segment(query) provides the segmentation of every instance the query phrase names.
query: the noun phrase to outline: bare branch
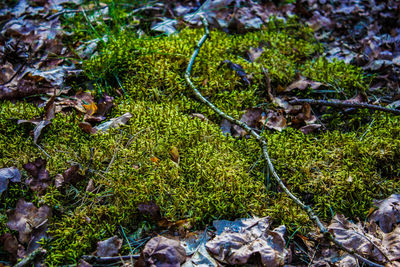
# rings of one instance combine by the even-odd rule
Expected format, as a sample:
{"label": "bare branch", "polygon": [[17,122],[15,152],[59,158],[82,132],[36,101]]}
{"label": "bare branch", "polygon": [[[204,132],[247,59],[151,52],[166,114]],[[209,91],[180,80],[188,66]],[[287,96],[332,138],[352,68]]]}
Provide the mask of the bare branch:
{"label": "bare branch", "polygon": [[297,99],[289,101],[289,104],[294,105],[300,104],[307,103],[311,105],[316,105],[331,106],[341,108],[359,108],[357,109],[363,108],[382,111],[392,113],[398,115],[400,115],[400,110],[383,107],[378,105],[374,105],[365,103],[355,103],[347,102],[336,100],[328,100],[330,101],[325,100],[303,99]]}

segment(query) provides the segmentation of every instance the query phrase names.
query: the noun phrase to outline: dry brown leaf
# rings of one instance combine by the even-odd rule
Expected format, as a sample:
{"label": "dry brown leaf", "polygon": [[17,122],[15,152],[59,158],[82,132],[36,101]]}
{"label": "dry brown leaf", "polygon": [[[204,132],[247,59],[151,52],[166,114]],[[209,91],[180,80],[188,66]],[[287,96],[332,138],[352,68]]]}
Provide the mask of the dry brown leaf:
{"label": "dry brown leaf", "polygon": [[131,113],[127,112],[119,117],[114,118],[109,121],[103,123],[93,128],[96,129],[98,131],[105,131],[111,128],[116,128],[126,124],[133,115]]}
{"label": "dry brown leaf", "polygon": [[158,205],[154,202],[153,201],[149,201],[147,202],[138,204],[138,211],[144,215],[148,216],[153,220],[157,221],[161,219],[160,209]]}
{"label": "dry brown leaf", "polygon": [[281,112],[269,110],[267,110],[267,113],[262,116],[259,120],[259,125],[260,130],[265,123],[265,127],[276,130],[281,131],[287,127],[287,123],[286,119]]}
{"label": "dry brown leaf", "polygon": [[115,236],[103,241],[99,241],[97,244],[97,246],[96,255],[100,257],[106,257],[118,255],[118,251],[121,249],[123,241],[119,238],[116,236]]}
{"label": "dry brown leaf", "polygon": [[[265,266],[282,266],[289,252],[284,248],[286,243],[283,236],[284,226],[279,227],[272,231],[268,230],[270,225],[269,218],[252,218],[250,219],[241,219],[234,222],[220,221],[216,226],[218,235],[213,240],[206,242],[206,248],[217,260],[226,264],[233,265],[258,264]],[[261,259],[260,263],[251,261],[256,259]]]}
{"label": "dry brown leaf", "polygon": [[17,261],[18,255],[18,249],[20,245],[19,244],[17,240],[12,234],[9,233],[5,233],[0,236],[0,243],[8,254],[9,260],[13,263],[15,263]]}
{"label": "dry brown leaf", "polygon": [[96,129],[92,127],[92,125],[88,122],[80,122],[78,125],[81,130],[86,133],[90,134],[94,134],[98,131]]}
{"label": "dry brown leaf", "polygon": [[322,84],[323,85],[322,83],[306,79],[305,77],[301,76],[300,76],[297,81],[296,81],[292,83],[288,86],[286,88],[284,91],[285,92],[289,92],[295,89],[304,90],[309,87],[314,90],[319,88]]}
{"label": "dry brown leaf", "polygon": [[[264,111],[260,108],[250,108],[246,110],[246,111],[242,116],[240,120],[241,121],[247,124],[248,126],[253,128],[257,126],[260,119]],[[241,137],[246,136],[247,132],[239,126],[235,125],[233,125],[232,130],[232,135],[235,137]]]}
{"label": "dry brown leaf", "polygon": [[320,128],[323,125],[319,124],[315,124],[314,123],[310,124],[303,126],[299,129],[303,134],[309,134]]}
{"label": "dry brown leaf", "polygon": [[382,245],[388,252],[388,256],[391,261],[398,260],[400,259],[400,225],[397,225],[395,229],[391,232],[387,234],[384,234],[384,236],[382,241]]}
{"label": "dry brown leaf", "polygon": [[30,162],[22,166],[29,173],[31,177],[26,180],[26,182],[33,191],[38,191],[39,193],[43,193],[46,188],[51,184],[51,180],[49,176],[49,172],[46,169],[46,164],[47,164],[46,160],[45,160],[41,158],[37,158],[34,162]]}
{"label": "dry brown leaf", "polygon": [[181,246],[179,241],[166,238],[162,236],[158,236],[149,240],[141,253],[140,257],[136,263],[135,262],[135,267],[148,266],[160,266],[179,267],[186,259],[186,254],[185,249]]}
{"label": "dry brown leaf", "polygon": [[384,233],[388,233],[392,231],[393,227],[400,222],[400,194],[392,194],[389,198],[382,200],[375,200],[374,203],[378,208],[368,219],[370,221],[376,221]]}
{"label": "dry brown leaf", "polygon": [[361,255],[367,257],[373,257],[380,262],[384,261],[387,255],[386,250],[381,244],[381,240],[370,234],[365,232],[361,226],[350,222],[342,215],[335,215],[331,223],[328,227],[328,230],[333,234],[338,241],[342,243],[345,248],[355,251]]}
{"label": "dry brown leaf", "polygon": [[31,239],[32,232],[47,223],[48,220],[51,216],[51,209],[46,205],[36,208],[31,202],[26,202],[21,198],[17,203],[15,210],[8,212],[8,219],[7,226],[12,230],[19,231],[19,243],[27,244]]}

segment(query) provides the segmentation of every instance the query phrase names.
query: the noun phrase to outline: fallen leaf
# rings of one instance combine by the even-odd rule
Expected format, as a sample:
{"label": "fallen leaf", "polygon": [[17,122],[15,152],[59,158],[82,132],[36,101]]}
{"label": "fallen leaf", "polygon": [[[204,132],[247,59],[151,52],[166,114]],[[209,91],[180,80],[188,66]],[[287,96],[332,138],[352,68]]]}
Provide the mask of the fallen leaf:
{"label": "fallen leaf", "polygon": [[203,114],[197,113],[192,113],[190,116],[194,118],[197,118],[201,120],[202,121],[206,121],[207,119]]}
{"label": "fallen leaf", "polygon": [[82,129],[83,132],[90,134],[94,134],[98,131],[88,122],[80,122],[78,125],[80,129]]}
{"label": "fallen leaf", "polygon": [[16,182],[20,182],[21,180],[21,174],[19,170],[17,168],[13,167],[8,167],[10,168],[1,168],[0,171],[0,195],[6,190],[10,181],[15,183]]}
{"label": "fallen leaf", "polygon": [[388,256],[391,261],[399,260],[400,258],[400,227],[398,224],[395,229],[391,232],[383,235],[382,245],[388,252]]}
{"label": "fallen leaf", "polygon": [[338,241],[342,243],[344,247],[348,249],[357,251],[360,255],[368,257],[372,255],[374,250],[376,246],[380,246],[380,241],[373,236],[367,233],[365,233],[361,227],[350,222],[342,215],[335,215],[331,223],[328,227],[328,229],[335,237]]}
{"label": "fallen leaf", "polygon": [[12,234],[8,233],[5,233],[0,236],[0,243],[4,249],[8,254],[9,261],[13,262],[11,263],[16,263],[16,262],[18,258],[18,250],[19,244],[17,240]]}
{"label": "fallen leaf", "polygon": [[148,201],[150,202],[140,203],[138,205],[138,211],[144,215],[149,216],[152,220],[157,221],[161,219],[160,209],[158,205],[154,202],[152,201]]}
{"label": "fallen leaf", "polygon": [[292,83],[284,89],[284,92],[289,92],[295,89],[304,90],[309,87],[314,90],[319,88],[319,87],[323,85],[322,83],[306,79],[305,77],[301,76],[299,76],[298,80]]}
{"label": "fallen leaf", "polygon": [[32,232],[44,224],[46,224],[48,220],[51,216],[51,208],[45,205],[40,207],[41,208],[36,208],[33,204],[29,202],[25,202],[25,199],[20,199],[17,203],[15,210],[7,212],[8,218],[7,227],[12,230],[18,231],[19,235],[18,241],[23,244],[27,244],[31,239]]}
{"label": "fallen leaf", "polygon": [[93,128],[96,129],[98,131],[106,131],[111,128],[116,128],[126,124],[133,115],[130,113],[128,112],[119,117],[111,119],[112,120],[103,123]]}
{"label": "fallen leaf", "polygon": [[95,102],[91,102],[87,104],[83,104],[84,109],[85,107],[86,113],[88,116],[92,116],[93,114],[97,112],[97,106]]}
{"label": "fallen leaf", "polygon": [[86,187],[85,191],[88,192],[93,192],[95,189],[95,187],[93,179],[90,179]]}
{"label": "fallen leaf", "polygon": [[255,62],[263,53],[265,51],[262,45],[259,45],[261,46],[254,48],[255,47],[251,47],[247,53],[248,56],[251,62]]}
{"label": "fallen leaf", "polygon": [[91,267],[94,266],[90,264],[82,259],[80,259],[76,267]]}
{"label": "fallen leaf", "polygon": [[166,238],[162,236],[158,236],[151,239],[146,243],[145,247],[141,253],[139,259],[134,265],[138,267],[145,266],[162,266],[179,267],[186,259],[186,254],[185,249],[181,246],[179,241]]}
{"label": "fallen leaf", "polygon": [[259,120],[259,127],[260,129],[265,125],[267,128],[276,130],[281,131],[286,128],[287,124],[286,118],[283,115],[283,114],[277,111],[269,110],[267,110],[262,116]]}
{"label": "fallen leaf", "polygon": [[100,257],[108,257],[118,255],[118,251],[121,249],[123,241],[119,238],[116,236],[115,236],[103,241],[99,241],[97,244],[97,246],[96,255]]}
{"label": "fallen leaf", "polygon": [[368,219],[369,221],[373,221],[377,222],[380,227],[385,234],[391,232],[395,225],[400,222],[400,194],[393,194],[386,199],[382,200],[375,200],[374,203],[378,208]]}
{"label": "fallen leaf", "polygon": [[26,180],[26,184],[34,191],[36,191],[40,193],[43,193],[46,188],[51,184],[51,180],[49,176],[49,172],[46,169],[46,164],[47,164],[46,160],[45,160],[41,158],[37,158],[34,162],[30,162],[22,166],[29,173],[31,177]]}
{"label": "fallen leaf", "polygon": [[322,125],[320,124],[312,124],[314,123],[303,126],[299,129],[303,134],[309,134],[320,128],[321,128]]}
{"label": "fallen leaf", "polygon": [[61,176],[59,173],[56,177],[56,187],[58,188],[67,183],[74,184],[86,178],[84,177],[86,176],[79,174],[80,168],[78,164],[74,164],[65,171],[64,172]]}
{"label": "fallen leaf", "polygon": [[263,266],[282,266],[288,256],[288,252],[285,247],[286,243],[283,236],[284,226],[277,228],[272,231],[268,230],[270,224],[269,217],[261,218],[241,219],[234,222],[229,222],[225,221],[214,223],[218,234],[213,240],[206,242],[206,249],[219,261],[231,265],[257,264],[257,262],[252,262],[256,259],[260,259]]}
{"label": "fallen leaf", "polygon": [[159,164],[157,163],[161,160],[159,158],[155,157],[151,157],[150,160],[154,163]]}
{"label": "fallen leaf", "polygon": [[180,240],[181,244],[184,248],[186,252],[187,258],[186,262],[182,265],[183,267],[202,266],[217,266],[219,265],[215,259],[210,255],[205,246],[206,242],[211,239],[210,235],[206,228],[206,230],[199,233],[195,233],[188,237]]}
{"label": "fallen leaf", "polygon": [[[241,121],[247,124],[249,127],[254,128],[258,125],[260,119],[264,111],[263,109],[259,108],[250,108],[246,110],[246,111],[242,116],[240,120]],[[235,137],[242,137],[244,136],[248,133],[238,125],[233,125],[232,130],[232,135]]]}
{"label": "fallen leaf", "polygon": [[241,65],[234,63],[229,60],[225,60],[219,65],[218,69],[219,68],[224,65],[227,65],[228,67],[229,68],[236,72],[236,73],[242,80],[246,85],[250,85],[250,81],[248,80],[247,75],[245,71]]}
{"label": "fallen leaf", "polygon": [[170,149],[169,153],[171,157],[171,160],[175,162],[175,163],[179,163],[180,158],[179,153],[179,151],[177,147],[173,146]]}
{"label": "fallen leaf", "polygon": [[223,119],[221,122],[220,127],[223,134],[225,135],[229,134],[232,135],[232,134],[231,130],[233,125],[232,124],[231,122],[226,119]]}

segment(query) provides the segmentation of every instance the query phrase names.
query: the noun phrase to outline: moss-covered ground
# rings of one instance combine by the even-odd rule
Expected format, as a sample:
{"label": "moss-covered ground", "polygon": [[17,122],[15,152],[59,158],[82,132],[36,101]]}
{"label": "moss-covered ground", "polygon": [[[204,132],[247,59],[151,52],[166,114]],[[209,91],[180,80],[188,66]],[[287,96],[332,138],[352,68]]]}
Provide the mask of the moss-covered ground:
{"label": "moss-covered ground", "polygon": [[[262,160],[256,162],[261,153],[258,143],[250,138],[236,139],[221,133],[218,116],[197,101],[184,80],[183,74],[195,45],[203,33],[201,29],[185,29],[178,34],[170,36],[138,38],[129,32],[121,33],[104,47],[99,54],[83,64],[87,77],[95,82],[94,94],[122,92],[123,97],[117,97],[110,118],[130,112],[134,115],[126,126],[103,133],[88,135],[77,126],[84,119],[75,113],[58,114],[51,125],[43,131],[39,144],[49,156],[47,168],[51,177],[63,172],[73,163],[80,164],[87,178],[74,186],[66,185],[59,189],[51,186],[44,195],[37,196],[22,184],[13,184],[1,197],[0,234],[7,231],[5,210],[13,208],[20,197],[39,205],[47,204],[54,209],[50,225],[51,240],[45,242],[48,264],[74,263],[83,255],[94,251],[98,241],[120,233],[121,226],[128,235],[156,225],[138,212],[138,204],[152,200],[161,208],[161,215],[171,221],[189,219],[194,228],[203,228],[215,219],[232,219],[250,216],[271,216],[277,225],[283,223],[292,231],[302,225],[305,234],[312,226],[307,217],[277,186],[270,178]],[[342,213],[352,218],[365,218],[374,198],[383,198],[398,190],[400,171],[399,117],[381,113],[373,114],[365,110],[348,117],[335,110],[328,131],[306,135],[289,127],[281,132],[267,131],[263,133],[269,145],[269,151],[278,172],[291,191],[306,203],[313,206],[322,219],[329,220],[334,213]],[[207,98],[227,113],[239,118],[243,110],[266,102],[266,86],[261,67],[268,67],[273,87],[286,86],[295,79],[296,73],[332,85],[331,97],[348,98],[367,88],[367,80],[360,69],[340,62],[329,62],[318,55],[324,50],[313,38],[311,30],[291,20],[286,23],[275,21],[262,30],[241,35],[231,35],[215,30],[200,52],[192,72],[193,80]],[[43,109],[27,103],[2,101],[0,105],[0,168],[14,166],[22,170],[22,165],[40,156],[46,157],[38,148],[29,134],[32,126],[16,123],[16,119],[29,119],[44,113]],[[224,59],[242,65],[246,72],[253,75],[250,85],[245,85],[233,70],[219,66]],[[265,51],[254,63],[247,61],[246,51],[263,44]],[[85,191],[89,179],[93,179],[97,189],[92,193]],[[179,164],[171,159],[171,147],[179,151]],[[204,121],[191,117],[191,113],[202,113],[210,120]],[[304,91],[297,94],[312,95],[316,92]],[[345,124],[347,131],[340,129]]]}

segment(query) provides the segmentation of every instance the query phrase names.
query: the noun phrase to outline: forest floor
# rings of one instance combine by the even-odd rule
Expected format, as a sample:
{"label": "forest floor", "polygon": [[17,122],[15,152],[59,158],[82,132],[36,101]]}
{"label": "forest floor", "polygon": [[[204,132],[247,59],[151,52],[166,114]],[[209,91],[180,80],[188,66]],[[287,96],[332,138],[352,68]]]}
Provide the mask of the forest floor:
{"label": "forest floor", "polygon": [[221,0],[210,1],[20,0],[0,4],[0,196],[0,265],[147,266],[249,265],[264,266],[399,266],[400,254],[400,160],[400,18],[400,2],[351,0],[245,1]]}

